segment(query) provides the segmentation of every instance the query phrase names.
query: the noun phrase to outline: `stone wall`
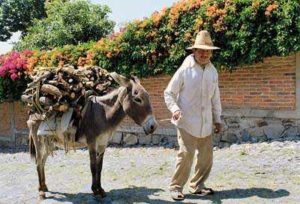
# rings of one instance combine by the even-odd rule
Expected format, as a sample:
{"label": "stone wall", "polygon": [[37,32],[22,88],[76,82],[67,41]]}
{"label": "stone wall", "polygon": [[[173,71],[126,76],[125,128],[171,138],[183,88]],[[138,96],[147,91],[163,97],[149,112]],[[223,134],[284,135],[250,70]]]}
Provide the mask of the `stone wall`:
{"label": "stone wall", "polygon": [[[220,134],[214,134],[213,141],[215,146],[222,148],[223,147],[228,147],[233,144],[250,143],[274,141],[293,140],[300,140],[300,120],[285,119],[265,118],[256,118],[234,117],[223,117],[222,121],[224,125],[223,130]],[[112,139],[110,143],[114,145],[129,146],[136,145],[162,145],[170,147],[174,147],[178,146],[175,128],[171,128],[166,132],[158,132],[153,135],[147,136],[143,133],[141,129],[137,129],[134,131],[129,131],[117,132]]]}

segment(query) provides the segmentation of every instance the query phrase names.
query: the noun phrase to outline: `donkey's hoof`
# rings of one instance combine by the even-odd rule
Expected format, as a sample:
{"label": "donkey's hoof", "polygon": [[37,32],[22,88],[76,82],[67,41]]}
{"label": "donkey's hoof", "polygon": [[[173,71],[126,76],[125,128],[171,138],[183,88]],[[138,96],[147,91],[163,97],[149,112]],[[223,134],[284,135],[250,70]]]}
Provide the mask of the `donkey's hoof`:
{"label": "donkey's hoof", "polygon": [[95,197],[96,196],[101,196],[99,197],[103,198],[107,196],[105,191],[103,190],[105,189],[99,188],[101,189],[97,189],[93,191]]}
{"label": "donkey's hoof", "polygon": [[103,198],[107,196],[106,191],[105,193],[104,189],[101,188],[100,191],[100,196]]}
{"label": "donkey's hoof", "polygon": [[39,191],[49,192],[48,191],[47,185],[42,185],[44,186],[39,187]]}
{"label": "donkey's hoof", "polygon": [[39,191],[39,200],[44,200],[46,197],[46,195],[44,191]]}

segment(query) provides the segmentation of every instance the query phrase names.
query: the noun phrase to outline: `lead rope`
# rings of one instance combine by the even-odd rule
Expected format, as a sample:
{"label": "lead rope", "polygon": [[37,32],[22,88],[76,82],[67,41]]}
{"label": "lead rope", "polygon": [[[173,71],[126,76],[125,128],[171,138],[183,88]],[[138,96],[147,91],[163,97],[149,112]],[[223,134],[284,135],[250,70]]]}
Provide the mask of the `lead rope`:
{"label": "lead rope", "polygon": [[161,122],[167,121],[171,121],[171,119],[167,118],[163,119],[157,120]]}

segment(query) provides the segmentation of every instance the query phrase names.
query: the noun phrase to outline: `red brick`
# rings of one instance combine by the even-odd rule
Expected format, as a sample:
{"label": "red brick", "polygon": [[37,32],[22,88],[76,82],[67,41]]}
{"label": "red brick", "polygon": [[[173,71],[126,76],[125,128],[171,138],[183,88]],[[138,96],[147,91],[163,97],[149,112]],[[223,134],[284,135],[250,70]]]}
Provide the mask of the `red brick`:
{"label": "red brick", "polygon": [[0,105],[0,111],[2,119],[0,121],[0,135],[1,137],[6,136],[8,137],[12,135],[11,126],[11,116],[12,118],[10,111],[9,112],[10,106],[9,108],[10,104],[8,103],[3,103],[1,104]]}

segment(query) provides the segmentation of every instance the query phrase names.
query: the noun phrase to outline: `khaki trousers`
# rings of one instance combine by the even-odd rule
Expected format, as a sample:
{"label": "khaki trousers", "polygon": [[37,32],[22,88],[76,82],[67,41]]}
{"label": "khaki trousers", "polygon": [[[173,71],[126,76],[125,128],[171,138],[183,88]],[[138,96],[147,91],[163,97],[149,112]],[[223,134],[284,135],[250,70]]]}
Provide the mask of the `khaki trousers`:
{"label": "khaki trousers", "polygon": [[178,190],[182,191],[184,186],[188,180],[193,162],[195,151],[196,153],[196,163],[193,177],[190,181],[189,188],[189,192],[194,193],[199,191],[206,186],[203,185],[205,181],[208,177],[212,167],[213,159],[213,151],[212,136],[210,135],[206,137],[202,138],[198,138],[191,135],[183,129],[179,128],[177,130],[179,149],[177,156],[176,169],[171,180],[170,190]]}

